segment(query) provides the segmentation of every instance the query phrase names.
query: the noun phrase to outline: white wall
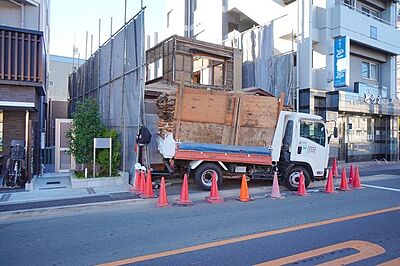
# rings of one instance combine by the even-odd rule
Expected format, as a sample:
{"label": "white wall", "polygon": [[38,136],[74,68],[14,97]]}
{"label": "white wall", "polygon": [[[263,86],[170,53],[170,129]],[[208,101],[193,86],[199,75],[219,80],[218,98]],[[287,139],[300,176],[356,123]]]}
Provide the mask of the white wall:
{"label": "white wall", "polygon": [[221,1],[209,0],[197,0],[197,7],[194,12],[193,35],[197,37],[195,39],[210,42],[220,44],[222,43],[222,6]]}
{"label": "white wall", "polygon": [[[50,56],[49,67],[49,87],[47,93],[48,99],[52,99],[54,101],[67,101],[68,97],[68,78],[71,73],[73,69],[72,65],[74,59],[65,57],[57,56]],[[76,65],[76,58],[75,63]]]}
{"label": "white wall", "polygon": [[[165,11],[164,11],[165,31],[160,32],[160,41],[168,37],[176,34],[182,36],[184,36],[185,16],[185,0],[165,0]],[[167,16],[168,12],[172,12],[170,14],[169,27],[167,24]]]}

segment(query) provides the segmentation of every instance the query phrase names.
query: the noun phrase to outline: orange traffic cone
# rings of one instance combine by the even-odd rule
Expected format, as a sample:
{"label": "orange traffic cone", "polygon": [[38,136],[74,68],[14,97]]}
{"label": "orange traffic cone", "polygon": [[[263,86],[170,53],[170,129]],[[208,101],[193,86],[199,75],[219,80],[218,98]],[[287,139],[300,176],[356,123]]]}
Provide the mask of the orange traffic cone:
{"label": "orange traffic cone", "polygon": [[282,199],[284,198],[280,193],[278,181],[277,173],[275,170],[274,175],[272,189],[271,195],[268,197],[275,199]]}
{"label": "orange traffic cone", "polygon": [[332,169],[332,173],[333,177],[339,176],[338,175],[337,161],[335,157],[334,159]]}
{"label": "orange traffic cone", "polygon": [[333,171],[327,170],[329,171],[328,176],[328,177],[326,185],[324,192],[327,193],[336,193],[336,191],[334,191],[333,176]]}
{"label": "orange traffic cone", "polygon": [[244,175],[243,173],[242,178],[240,193],[240,197],[236,199],[243,202],[246,202],[254,200],[254,199],[249,196],[248,187],[246,177],[245,173]]}
{"label": "orange traffic cone", "polygon": [[190,199],[189,201],[188,187],[188,183],[187,174],[184,175],[184,177],[181,191],[180,198],[176,201],[177,205],[178,205],[184,206],[193,205],[193,203]]}
{"label": "orange traffic cone", "polygon": [[356,189],[360,189],[362,188],[361,185],[359,174],[359,169],[357,166],[355,169],[355,174],[353,179],[352,188]]}
{"label": "orange traffic cone", "polygon": [[132,186],[131,187],[129,191],[132,193],[137,193],[138,187],[139,189],[140,174],[137,168],[135,171],[135,176],[134,185]]}
{"label": "orange traffic cone", "polygon": [[148,171],[145,185],[144,194],[143,193],[142,198],[155,198],[156,196],[153,191],[152,182],[151,174],[151,170],[149,168]]}
{"label": "orange traffic cone", "polygon": [[137,194],[139,193],[140,179],[141,176],[139,171],[137,168],[135,171],[135,182],[134,184],[129,191],[133,193]]}
{"label": "orange traffic cone", "polygon": [[157,206],[160,207],[165,207],[169,206],[169,204],[167,198],[165,183],[164,177],[162,177],[161,180],[160,192]]}
{"label": "orange traffic cone", "polygon": [[144,194],[145,186],[145,172],[143,169],[140,174],[140,176],[139,185],[136,193],[140,195]]}
{"label": "orange traffic cone", "polygon": [[337,189],[342,191],[346,191],[350,190],[348,184],[346,174],[346,170],[344,166],[342,169],[341,179],[341,183],[339,188]]}
{"label": "orange traffic cone", "polygon": [[206,200],[211,203],[220,203],[224,202],[223,198],[222,198],[219,196],[218,187],[216,179],[216,173],[213,173],[212,178],[212,185],[209,198],[208,196],[207,198],[206,196]]}
{"label": "orange traffic cone", "polygon": [[349,178],[348,183],[351,184],[353,183],[354,173],[353,165],[351,165],[350,168]]}
{"label": "orange traffic cone", "polygon": [[307,192],[305,186],[305,181],[303,173],[303,171],[301,171],[300,174],[298,190],[296,194],[300,196],[307,196],[310,194],[308,193]]}

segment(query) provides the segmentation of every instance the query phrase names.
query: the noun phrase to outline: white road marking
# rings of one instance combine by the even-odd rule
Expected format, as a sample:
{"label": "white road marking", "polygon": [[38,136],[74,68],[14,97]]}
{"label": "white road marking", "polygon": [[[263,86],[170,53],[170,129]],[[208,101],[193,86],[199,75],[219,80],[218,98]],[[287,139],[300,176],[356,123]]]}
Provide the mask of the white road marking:
{"label": "white road marking", "polygon": [[362,184],[362,186],[366,187],[379,189],[392,191],[399,192],[400,192],[400,189],[391,188],[378,186],[370,185]]}

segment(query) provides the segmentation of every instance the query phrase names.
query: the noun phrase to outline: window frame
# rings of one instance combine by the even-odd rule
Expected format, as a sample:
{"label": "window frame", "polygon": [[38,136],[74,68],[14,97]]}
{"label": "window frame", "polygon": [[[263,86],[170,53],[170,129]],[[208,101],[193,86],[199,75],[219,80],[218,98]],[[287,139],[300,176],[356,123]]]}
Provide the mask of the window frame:
{"label": "window frame", "polygon": [[[299,121],[299,136],[302,138],[308,139],[309,140],[316,144],[321,145],[319,146],[325,147],[327,142],[327,134],[326,125],[321,121],[311,120],[303,119]],[[304,131],[302,131],[302,124],[306,124],[304,123],[313,123],[314,125],[314,131],[315,129],[315,125],[318,124],[322,124],[323,126],[323,135],[321,141],[322,142],[317,142],[316,139],[322,136],[312,135],[308,134],[308,136],[306,136],[302,134]],[[315,136],[315,139],[314,139],[309,136]]]}
{"label": "window frame", "polygon": [[[374,81],[379,81],[379,74],[380,64],[375,62],[361,61],[361,78],[364,79]],[[367,71],[367,76],[364,76],[363,66],[366,65],[368,66]],[[376,66],[375,75],[373,78],[372,73],[372,66]]]}

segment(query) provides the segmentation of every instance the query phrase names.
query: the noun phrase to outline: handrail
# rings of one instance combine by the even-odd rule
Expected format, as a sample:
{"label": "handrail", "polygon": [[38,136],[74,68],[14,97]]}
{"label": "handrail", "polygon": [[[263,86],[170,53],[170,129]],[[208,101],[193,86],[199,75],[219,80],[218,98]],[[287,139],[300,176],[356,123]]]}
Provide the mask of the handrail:
{"label": "handrail", "polygon": [[396,25],[389,22],[381,18],[371,14],[356,7],[354,7],[354,6],[344,2],[344,0],[336,0],[336,5],[342,5],[348,7],[348,8],[353,10],[359,13],[372,18],[387,25],[391,26],[396,27]]}

